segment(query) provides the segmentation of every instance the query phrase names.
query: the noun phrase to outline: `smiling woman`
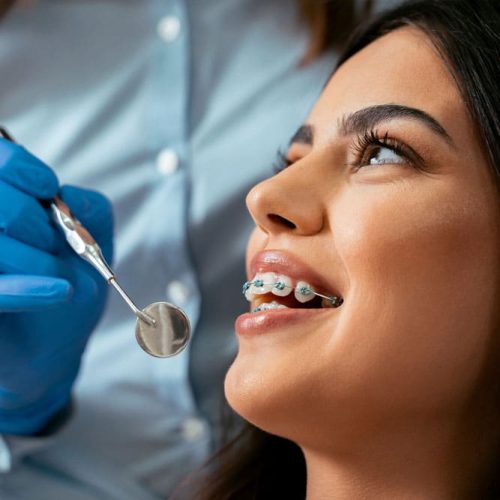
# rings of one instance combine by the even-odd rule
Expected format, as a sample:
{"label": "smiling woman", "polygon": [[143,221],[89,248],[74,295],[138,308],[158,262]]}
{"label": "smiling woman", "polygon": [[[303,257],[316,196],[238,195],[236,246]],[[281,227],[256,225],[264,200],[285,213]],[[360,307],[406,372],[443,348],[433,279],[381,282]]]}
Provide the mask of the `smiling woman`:
{"label": "smiling woman", "polygon": [[246,201],[257,226],[248,245],[248,282],[244,288],[251,310],[236,320],[239,352],[226,378],[225,391],[231,407],[260,430],[252,428],[214,459],[210,479],[197,498],[230,499],[262,498],[355,499],[362,498],[499,499],[500,415],[500,319],[497,312],[500,293],[500,129],[498,84],[500,80],[500,5],[497,1],[428,0],[410,3],[384,15],[356,35],[303,127],[295,134],[275,176],[255,186]]}

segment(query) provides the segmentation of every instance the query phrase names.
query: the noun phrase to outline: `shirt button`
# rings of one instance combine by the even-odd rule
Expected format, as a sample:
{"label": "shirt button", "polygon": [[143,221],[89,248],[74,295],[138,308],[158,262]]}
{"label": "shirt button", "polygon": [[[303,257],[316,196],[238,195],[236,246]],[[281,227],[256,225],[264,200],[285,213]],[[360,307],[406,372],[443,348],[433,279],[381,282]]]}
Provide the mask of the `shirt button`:
{"label": "shirt button", "polygon": [[158,154],[156,163],[157,169],[161,174],[165,175],[169,175],[173,173],[178,169],[179,165],[179,158],[176,152],[172,149],[167,148],[164,149]]}
{"label": "shirt button", "polygon": [[157,26],[157,31],[159,35],[165,43],[170,43],[176,40],[180,34],[181,28],[181,24],[179,18],[175,16],[166,16],[160,20]]}
{"label": "shirt button", "polygon": [[170,300],[176,305],[184,305],[187,301],[189,297],[190,293],[189,287],[181,281],[175,280],[168,284],[167,289],[167,295]]}
{"label": "shirt button", "polygon": [[203,437],[205,433],[205,426],[204,422],[200,419],[195,417],[188,417],[182,424],[182,434],[185,440],[191,442],[197,441]]}

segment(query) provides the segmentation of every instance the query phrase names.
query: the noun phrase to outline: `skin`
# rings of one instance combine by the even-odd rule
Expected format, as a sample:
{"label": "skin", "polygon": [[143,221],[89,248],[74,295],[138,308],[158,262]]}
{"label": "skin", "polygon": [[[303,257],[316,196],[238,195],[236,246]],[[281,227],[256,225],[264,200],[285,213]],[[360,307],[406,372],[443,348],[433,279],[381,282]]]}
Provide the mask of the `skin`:
{"label": "skin", "polygon": [[[464,457],[472,453],[466,436],[481,424],[469,410],[471,398],[481,390],[483,375],[498,322],[495,311],[499,285],[500,220],[498,195],[483,152],[454,80],[431,42],[415,28],[402,28],[376,40],[348,60],[334,75],[306,121],[314,131],[313,144],[292,143],[287,155],[293,165],[253,188],[246,202],[257,226],[248,246],[248,262],[260,250],[273,249],[290,253],[321,273],[344,298],[344,305],[300,322],[258,335],[238,335],[239,352],[227,376],[225,388],[228,401],[239,414],[262,429],[295,441],[305,453],[308,477],[308,499],[407,498],[452,498],[473,469]],[[397,104],[421,110],[435,119],[449,135],[448,140],[420,120],[401,117],[376,124],[377,136],[396,139],[415,150],[423,161],[419,167],[389,150],[369,149],[364,158],[390,158],[388,164],[351,166],[361,161],[355,150],[356,134],[342,134],[341,119],[368,106]]]}

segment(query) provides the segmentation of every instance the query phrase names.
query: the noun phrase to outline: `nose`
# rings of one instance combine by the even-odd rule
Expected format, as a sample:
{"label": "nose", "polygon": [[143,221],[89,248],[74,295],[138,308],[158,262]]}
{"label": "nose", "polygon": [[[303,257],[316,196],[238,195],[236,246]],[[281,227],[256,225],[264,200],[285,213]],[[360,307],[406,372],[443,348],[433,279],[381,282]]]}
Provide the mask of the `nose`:
{"label": "nose", "polygon": [[319,192],[311,175],[305,175],[296,165],[256,185],[248,194],[246,200],[249,211],[256,224],[265,232],[271,234],[278,234],[286,232],[290,232],[296,235],[310,235],[320,232],[324,225],[325,211]]}

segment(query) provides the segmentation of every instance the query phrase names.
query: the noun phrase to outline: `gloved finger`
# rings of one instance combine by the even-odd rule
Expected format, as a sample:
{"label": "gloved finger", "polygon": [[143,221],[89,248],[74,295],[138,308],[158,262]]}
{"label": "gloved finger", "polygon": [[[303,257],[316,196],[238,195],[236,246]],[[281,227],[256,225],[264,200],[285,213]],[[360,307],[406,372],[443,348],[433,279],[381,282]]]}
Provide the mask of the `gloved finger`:
{"label": "gloved finger", "polygon": [[63,304],[71,298],[72,292],[72,287],[69,282],[63,279],[42,276],[22,275],[0,275],[0,313],[13,312],[36,311]]}
{"label": "gloved finger", "polygon": [[46,164],[31,154],[24,148],[5,139],[0,139],[0,179],[31,196],[42,199],[49,199],[56,195],[59,185],[56,175]]}
{"label": "gloved finger", "polygon": [[64,185],[60,191],[60,195],[63,200],[69,207],[73,213],[94,238],[101,248],[106,259],[110,261],[112,254],[113,222],[112,205],[106,197],[95,191],[84,189],[68,185]]}
{"label": "gloved finger", "polygon": [[53,255],[4,235],[0,233],[0,274],[7,274],[38,275],[52,277],[61,277],[66,278],[71,275],[70,266]]}
{"label": "gloved finger", "polygon": [[70,259],[64,260],[41,250],[34,248],[4,235],[0,235],[0,275],[33,275],[56,279],[58,278],[67,280],[73,288],[72,302],[85,302],[99,293],[99,287],[106,287],[106,282],[93,267],[69,250]]}
{"label": "gloved finger", "polygon": [[51,252],[55,252],[58,247],[59,239],[55,229],[50,223],[50,218],[48,214],[36,199],[13,187],[5,183],[0,181],[0,232],[20,241],[37,248]]}

